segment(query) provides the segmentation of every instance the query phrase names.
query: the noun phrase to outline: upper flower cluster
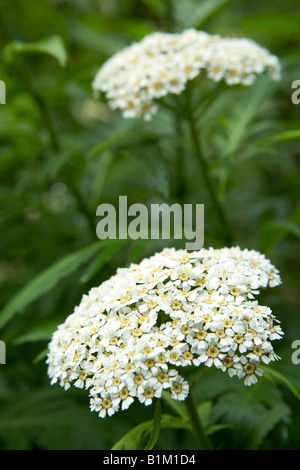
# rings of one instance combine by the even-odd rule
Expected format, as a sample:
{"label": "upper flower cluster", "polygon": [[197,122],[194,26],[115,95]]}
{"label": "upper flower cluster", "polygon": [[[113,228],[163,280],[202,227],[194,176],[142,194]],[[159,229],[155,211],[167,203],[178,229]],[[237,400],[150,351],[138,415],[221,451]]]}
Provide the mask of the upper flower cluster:
{"label": "upper flower cluster", "polygon": [[197,252],[188,252],[184,250],[166,249],[141,262],[118,270],[116,275],[84,295],[80,304],[54,334],[49,346],[48,362],[48,372],[52,384],[57,382],[67,390],[72,382],[77,387],[89,389],[91,410],[96,410],[101,417],[112,414],[119,409],[126,409],[135,399],[146,405],[151,404],[154,397],[160,397],[163,390],[169,390],[173,399],[184,400],[189,392],[189,385],[179,372],[179,367],[204,364],[209,367],[214,366],[230,375],[243,379],[247,386],[257,382],[256,376],[261,375],[260,362],[267,363],[278,358],[273,349],[272,341],[281,338],[282,332],[269,307],[259,305],[255,297],[261,287],[280,285],[281,281],[277,270],[261,253],[235,248],[203,249]]}
{"label": "upper flower cluster", "polygon": [[93,87],[95,91],[104,93],[113,109],[120,109],[125,118],[142,117],[149,120],[157,110],[157,105],[155,101],[169,94],[180,94],[185,88],[188,81],[192,80],[205,70],[208,77],[215,81],[223,80],[229,85],[237,84],[248,85],[252,84],[258,74],[267,73],[272,79],[277,80],[280,76],[280,65],[277,57],[250,39],[242,38],[225,38],[192,29],[176,34],[156,32],[146,36],[143,40],[128,47],[113,56],[100,68],[93,81]]}

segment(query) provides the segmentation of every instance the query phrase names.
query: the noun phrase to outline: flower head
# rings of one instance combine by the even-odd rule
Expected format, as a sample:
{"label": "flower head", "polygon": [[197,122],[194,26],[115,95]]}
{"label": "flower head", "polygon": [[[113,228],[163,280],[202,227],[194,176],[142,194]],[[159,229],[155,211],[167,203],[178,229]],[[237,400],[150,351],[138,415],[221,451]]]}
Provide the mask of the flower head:
{"label": "flower head", "polygon": [[156,32],[149,35],[139,42],[134,43],[116,54],[104,63],[96,75],[93,82],[93,89],[97,92],[104,93],[112,109],[119,109],[125,118],[137,118],[151,119],[158,109],[156,101],[169,94],[180,94],[185,89],[187,82],[194,79],[204,71],[207,77],[215,81],[224,80],[227,85],[234,85],[239,84],[247,86],[253,83],[257,75],[267,73],[271,79],[278,80],[280,76],[280,65],[277,57],[251,39],[243,38],[225,38],[189,28],[181,33],[170,33]]}
{"label": "flower head", "polygon": [[184,400],[189,392],[189,384],[179,373],[178,368],[203,365],[213,367],[244,380],[245,385],[252,385],[262,373],[258,365],[278,359],[273,349],[272,340],[281,338],[283,332],[269,307],[259,305],[255,297],[261,287],[280,285],[281,280],[277,269],[261,254],[255,251],[234,247],[218,249],[209,248],[194,252],[184,250],[166,249],[127,268],[120,268],[115,275],[85,295],[74,311],[55,332],[49,345],[48,363],[48,373],[52,383],[58,383],[67,390],[72,385],[90,390],[91,410],[97,411],[100,417],[110,416],[120,409],[125,410],[136,400],[148,407],[155,398],[159,398],[164,390],[169,390],[173,399]]}

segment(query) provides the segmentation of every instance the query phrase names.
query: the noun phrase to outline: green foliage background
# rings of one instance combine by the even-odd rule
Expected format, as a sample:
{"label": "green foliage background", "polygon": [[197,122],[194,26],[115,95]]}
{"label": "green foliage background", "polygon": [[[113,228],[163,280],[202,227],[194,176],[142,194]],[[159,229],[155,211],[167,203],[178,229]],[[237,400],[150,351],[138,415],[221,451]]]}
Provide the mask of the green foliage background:
{"label": "green foliage background", "polygon": [[[210,369],[199,380],[195,393],[200,405],[199,411],[217,449],[298,449],[300,442],[300,410],[297,394],[300,390],[300,366],[292,363],[292,341],[300,339],[299,300],[300,252],[299,248],[300,226],[300,162],[299,158],[300,108],[291,102],[292,82],[300,78],[299,47],[300,10],[298,1],[194,0],[51,0],[0,0],[0,79],[6,83],[6,105],[0,105],[0,241],[1,245],[0,272],[0,339],[6,343],[6,365],[0,365],[0,449],[109,449],[137,424],[152,419],[153,408],[134,405],[127,411],[102,420],[89,411],[87,393],[83,390],[64,391],[57,386],[50,387],[45,362],[46,348],[52,333],[80,301],[82,294],[112,275],[118,267],[152,254],[169,243],[157,241],[103,243],[96,238],[96,207],[104,201],[117,205],[119,195],[128,195],[128,203],[184,201],[205,203],[205,246],[223,246],[222,236],[194,162],[188,157],[190,144],[184,129],[176,154],[173,147],[174,123],[168,110],[163,110],[149,123],[124,119],[93,96],[91,85],[94,75],[103,62],[118,50],[154,31],[179,31],[191,27],[222,35],[251,37],[279,57],[283,68],[282,80],[276,84],[261,80],[253,87],[244,89],[229,87],[217,96],[212,107],[199,113],[205,155],[234,230],[235,244],[265,253],[280,270],[283,282],[279,288],[261,293],[264,304],[271,306],[286,335],[275,347],[282,360],[271,367],[295,386],[294,390],[273,376],[271,381],[265,378],[249,389],[240,382]],[[169,423],[165,418],[156,449],[191,449],[194,444],[188,431],[182,428],[165,430]],[[127,445],[138,446],[142,432],[136,431]],[[172,404],[164,402],[164,413],[175,414]]]}

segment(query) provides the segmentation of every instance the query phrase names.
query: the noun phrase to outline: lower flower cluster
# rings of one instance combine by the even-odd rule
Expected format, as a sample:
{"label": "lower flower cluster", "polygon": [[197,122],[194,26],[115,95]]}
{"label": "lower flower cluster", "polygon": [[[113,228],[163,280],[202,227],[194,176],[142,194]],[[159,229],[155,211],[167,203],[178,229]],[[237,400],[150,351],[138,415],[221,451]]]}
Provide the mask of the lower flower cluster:
{"label": "lower flower cluster", "polygon": [[280,339],[283,333],[270,308],[259,305],[255,297],[261,287],[276,286],[281,282],[278,270],[261,254],[253,250],[243,250],[238,247],[217,249],[203,249],[197,252],[188,252],[184,250],[167,249],[127,268],[120,268],[115,275],[83,296],[81,303],[55,332],[50,343],[47,361],[51,383],[58,383],[67,390],[71,386],[89,389],[91,410],[98,412],[100,417],[110,416],[120,409],[125,410],[136,400],[147,406],[165,390],[169,390],[173,399],[184,400],[189,392],[189,385],[180,372],[184,367],[213,366],[244,381],[245,385],[253,385],[262,372],[259,366],[278,359],[271,344],[273,340]]}

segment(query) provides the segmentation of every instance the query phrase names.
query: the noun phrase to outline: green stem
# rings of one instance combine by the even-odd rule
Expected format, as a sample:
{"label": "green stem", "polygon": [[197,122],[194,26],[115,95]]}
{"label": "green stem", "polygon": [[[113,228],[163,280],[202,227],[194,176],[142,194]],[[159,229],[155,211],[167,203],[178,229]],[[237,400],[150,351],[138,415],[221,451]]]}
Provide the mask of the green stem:
{"label": "green stem", "polygon": [[179,200],[184,201],[187,191],[186,181],[183,175],[185,175],[185,166],[184,151],[182,143],[183,141],[183,137],[182,121],[177,115],[174,116],[175,122],[174,124],[176,135],[179,139],[176,148],[176,170],[175,175],[174,194],[176,199]]}
{"label": "green stem", "polygon": [[189,418],[193,433],[197,442],[198,446],[198,450],[212,450],[212,446],[210,441],[205,431],[198,412],[192,393],[190,392],[185,401],[186,408]]}
{"label": "green stem", "polygon": [[207,163],[203,156],[200,143],[199,136],[193,110],[191,104],[191,98],[190,93],[188,90],[187,115],[186,117],[189,124],[194,150],[196,156],[201,169],[202,175],[214,206],[219,218],[225,242],[230,246],[233,242],[233,238],[227,217],[223,207],[217,195],[212,181],[210,175]]}
{"label": "green stem", "polygon": [[145,450],[152,450],[158,439],[160,431],[161,421],[161,400],[158,398],[155,403],[154,413],[152,431],[148,442],[144,449]]}
{"label": "green stem", "polygon": [[164,21],[164,28],[166,32],[173,32],[174,22],[174,4],[173,0],[165,0],[165,5],[164,10],[165,8]]}
{"label": "green stem", "polygon": [[42,97],[37,90],[33,82],[27,63],[24,60],[19,62],[18,66],[18,70],[28,91],[34,100],[38,107],[45,127],[47,130],[50,140],[52,148],[56,153],[60,150],[60,146],[59,137],[57,132],[52,123],[52,118],[51,118],[49,109],[46,103]]}

